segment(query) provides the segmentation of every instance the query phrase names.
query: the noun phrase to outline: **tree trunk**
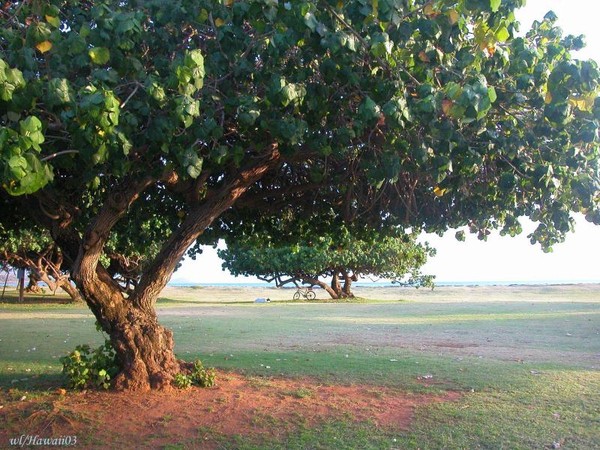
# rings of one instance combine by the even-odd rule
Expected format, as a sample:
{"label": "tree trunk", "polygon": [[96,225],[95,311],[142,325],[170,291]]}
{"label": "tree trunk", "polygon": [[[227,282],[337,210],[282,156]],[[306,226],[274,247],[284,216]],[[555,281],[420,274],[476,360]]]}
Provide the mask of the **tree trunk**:
{"label": "tree trunk", "polygon": [[70,297],[73,303],[80,302],[84,302],[79,292],[71,283],[69,279],[69,275],[64,273],[62,268],[63,264],[63,254],[54,246],[50,246],[43,251],[37,252],[10,253],[6,251],[1,255],[3,260],[20,267],[26,267],[29,271],[29,281],[26,291],[36,293],[40,292],[39,282],[45,283],[54,295],[58,288],[62,288]]}
{"label": "tree trunk", "polygon": [[124,322],[115,323],[110,336],[122,369],[114,381],[114,387],[119,390],[128,389],[134,390],[163,389],[170,387],[172,381],[176,374],[182,371],[184,366],[175,358],[173,336],[172,332],[160,325],[154,312],[132,309],[127,314]]}
{"label": "tree trunk", "polygon": [[24,299],[24,293],[25,285],[24,287],[25,279],[25,269],[19,267],[18,272],[18,282],[19,298],[19,302],[23,303]]}
{"label": "tree trunk", "polygon": [[38,293],[42,290],[41,289],[38,284],[41,280],[34,271],[30,271],[29,280],[28,284],[26,288],[26,292],[31,293]]}
{"label": "tree trunk", "polygon": [[331,284],[331,288],[336,294],[336,299],[340,298],[342,294],[342,289],[339,278],[339,275],[337,271],[334,271],[333,274]]}
{"label": "tree trunk", "polygon": [[124,180],[109,196],[95,218],[88,226],[73,265],[72,276],[87,303],[105,332],[109,335],[121,366],[121,371],[113,381],[115,389],[142,390],[168,388],[176,375],[190,365],[178,361],[173,351],[174,345],[172,332],[159,325],[154,307],[157,298],[187,250],[213,221],[233,205],[240,196],[279,161],[279,153],[275,144],[264,157],[256,160],[256,164],[238,171],[233,178],[207,194],[201,202],[193,205],[185,219],[164,244],[158,254],[143,273],[139,282],[129,296],[125,297],[117,282],[100,262],[104,247],[112,229],[145,189],[157,181],[149,177],[139,180]]}
{"label": "tree trunk", "polygon": [[121,371],[113,381],[113,387],[118,390],[141,390],[169,388],[175,375],[183,370],[183,365],[175,358],[173,336],[172,332],[159,324],[154,309],[146,310],[115,299],[114,308],[110,313],[98,309],[96,305],[89,305],[102,327],[109,335],[120,365]]}
{"label": "tree trunk", "polygon": [[68,278],[65,277],[64,279],[60,279],[57,284],[60,288],[68,294],[71,299],[71,303],[81,303],[84,301],[79,291],[76,287],[72,285]]}
{"label": "tree trunk", "polygon": [[349,275],[346,271],[342,272],[344,278],[343,295],[344,298],[353,298],[354,294],[352,293],[351,288],[352,282],[357,280],[357,279],[356,275]]}
{"label": "tree trunk", "polygon": [[154,301],[148,299],[149,308],[139,304],[125,297],[117,285],[102,266],[83,258],[74,276],[86,302],[104,331],[108,334],[117,356],[121,370],[113,382],[113,387],[118,390],[143,390],[169,388],[174,377],[183,367],[176,358],[173,350],[174,346],[172,332],[159,325],[153,305]]}
{"label": "tree trunk", "polygon": [[323,289],[329,294],[332,299],[339,299],[339,295],[338,294],[333,288],[326,283],[316,278],[309,277],[303,276],[305,277],[302,277],[303,282],[306,283],[319,286]]}

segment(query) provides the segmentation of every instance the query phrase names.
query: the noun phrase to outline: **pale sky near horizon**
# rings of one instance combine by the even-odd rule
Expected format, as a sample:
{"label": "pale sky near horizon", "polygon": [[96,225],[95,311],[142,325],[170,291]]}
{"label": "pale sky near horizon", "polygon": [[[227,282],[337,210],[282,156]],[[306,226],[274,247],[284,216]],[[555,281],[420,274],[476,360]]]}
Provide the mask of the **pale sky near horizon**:
{"label": "pale sky near horizon", "polygon": [[[553,253],[543,253],[539,247],[530,245],[527,235],[536,227],[527,221],[523,221],[524,233],[514,238],[504,237],[494,234],[485,242],[478,241],[476,236],[467,234],[467,242],[457,242],[454,236],[455,230],[450,230],[441,238],[435,235],[422,237],[437,249],[437,255],[429,261],[423,269],[424,273],[435,275],[438,281],[475,282],[479,281],[550,282],[581,281],[600,281],[600,227],[589,223],[582,217],[576,217],[577,224],[575,232],[568,235],[566,242],[555,246]],[[582,0],[527,0],[527,5],[517,12],[517,18],[521,23],[521,30],[526,31],[534,20],[541,20],[550,9],[558,16],[558,24],[566,34],[585,34],[587,47],[576,54],[579,59],[594,59],[600,63],[600,27],[598,20],[600,9],[600,1]],[[172,282],[216,283],[239,282],[255,282],[255,278],[236,278],[221,270],[221,261],[212,248],[208,248],[196,261],[186,260],[183,265],[173,276]]]}

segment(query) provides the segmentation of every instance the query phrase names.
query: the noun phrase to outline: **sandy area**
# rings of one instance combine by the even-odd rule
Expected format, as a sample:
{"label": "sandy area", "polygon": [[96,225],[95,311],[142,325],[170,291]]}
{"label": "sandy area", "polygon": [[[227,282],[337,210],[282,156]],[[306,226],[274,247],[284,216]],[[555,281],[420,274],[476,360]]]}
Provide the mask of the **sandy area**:
{"label": "sandy area", "polygon": [[[562,302],[566,301],[593,302],[600,301],[600,284],[575,284],[571,285],[532,285],[460,286],[440,286],[433,289],[398,287],[374,287],[358,286],[353,290],[357,297],[374,300],[397,301],[442,302],[503,301],[525,301]],[[268,298],[274,301],[280,301],[291,300],[296,288],[255,287],[237,286],[217,286],[174,287],[168,286],[163,292],[160,298],[191,302],[252,302],[259,298]],[[327,293],[320,289],[315,289],[317,299],[324,300],[330,299]]]}

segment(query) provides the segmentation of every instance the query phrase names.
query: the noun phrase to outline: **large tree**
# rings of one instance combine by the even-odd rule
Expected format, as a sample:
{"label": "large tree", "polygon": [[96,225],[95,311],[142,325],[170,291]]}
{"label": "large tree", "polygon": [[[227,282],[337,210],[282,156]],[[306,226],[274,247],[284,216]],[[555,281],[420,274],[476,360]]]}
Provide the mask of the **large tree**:
{"label": "large tree", "polygon": [[[275,282],[278,287],[291,283],[298,285],[302,283],[320,287],[334,299],[353,297],[352,283],[362,277],[369,276],[388,279],[407,285],[420,286],[431,286],[433,277],[421,274],[420,269],[434,251],[425,244],[417,244],[415,235],[390,232],[386,235],[378,233],[372,233],[358,237],[346,227],[339,227],[334,233],[314,235],[310,238],[300,239],[296,238],[291,242],[282,242],[279,235],[250,235],[242,239],[227,242],[227,248],[218,251],[219,257],[224,260],[223,267],[235,275],[254,276],[264,281]],[[322,279],[331,278],[329,283]]]}
{"label": "large tree", "polygon": [[[494,227],[512,235],[520,231],[519,216],[528,216],[540,224],[530,239],[546,248],[562,240],[572,226],[571,211],[583,211],[591,221],[600,222],[598,187],[598,69],[595,63],[574,60],[569,53],[582,45],[581,38],[562,37],[550,14],[524,37],[515,37],[514,11],[524,0],[378,0],[277,2],[273,0],[219,1],[32,0],[3,3],[0,10],[0,172],[4,198],[48,230],[70,267],[72,278],[117,351],[122,369],[114,384],[122,388],[158,388],[168,385],[182,366],[174,356],[172,333],[158,324],[154,302],[189,247],[224,214],[246,222],[257,216],[334,212],[335,221],[360,224],[375,229],[397,226],[439,232],[466,224],[483,236]],[[145,266],[137,284],[126,294],[106,266],[106,247],[118,227],[131,224],[128,232],[136,232],[132,213],[165,226],[164,240]]]}

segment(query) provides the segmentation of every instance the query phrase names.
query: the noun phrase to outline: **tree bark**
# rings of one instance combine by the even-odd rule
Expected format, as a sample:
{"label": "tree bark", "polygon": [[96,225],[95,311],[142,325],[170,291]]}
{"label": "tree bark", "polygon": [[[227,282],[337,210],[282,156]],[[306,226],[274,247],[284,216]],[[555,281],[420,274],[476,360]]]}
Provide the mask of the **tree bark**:
{"label": "tree bark", "polygon": [[91,308],[103,329],[108,332],[112,344],[117,355],[121,371],[113,381],[113,387],[118,390],[134,390],[165,389],[170,387],[173,377],[183,370],[184,365],[177,360],[173,351],[174,347],[173,335],[171,331],[163,327],[159,323],[154,309],[147,310],[124,302],[119,299],[114,299],[113,307],[109,314],[104,310],[98,310],[95,305]]}
{"label": "tree bark", "polygon": [[83,303],[83,299],[79,291],[76,287],[72,285],[68,277],[59,280],[57,284],[59,288],[60,288],[68,294],[71,299],[72,303]]}
{"label": "tree bark", "polygon": [[342,293],[342,289],[339,278],[339,274],[338,274],[337,270],[333,272],[333,274],[331,284],[331,289],[336,293],[336,297],[333,297],[336,299],[341,298],[340,297]]}
{"label": "tree bark", "polygon": [[326,283],[316,278],[314,278],[305,276],[301,278],[305,284],[306,283],[319,286],[323,289],[329,294],[332,299],[339,299],[338,293],[329,285]]}
{"label": "tree bark", "polygon": [[342,274],[344,278],[343,294],[342,294],[344,298],[351,298],[355,297],[351,290],[352,282],[357,280],[357,279],[356,275],[349,275],[349,273],[343,270]]}
{"label": "tree bark", "polygon": [[83,302],[82,298],[79,292],[71,283],[69,279],[69,275],[63,272],[62,268],[63,264],[63,256],[56,246],[51,246],[40,252],[27,252],[15,253],[4,251],[1,255],[1,259],[13,265],[21,267],[26,267],[29,271],[29,281],[26,292],[39,292],[38,282],[44,282],[55,295],[57,289],[62,288],[70,297],[72,302]]}

